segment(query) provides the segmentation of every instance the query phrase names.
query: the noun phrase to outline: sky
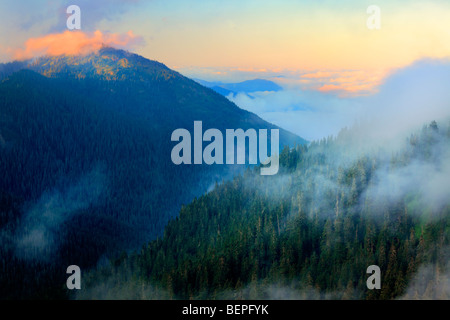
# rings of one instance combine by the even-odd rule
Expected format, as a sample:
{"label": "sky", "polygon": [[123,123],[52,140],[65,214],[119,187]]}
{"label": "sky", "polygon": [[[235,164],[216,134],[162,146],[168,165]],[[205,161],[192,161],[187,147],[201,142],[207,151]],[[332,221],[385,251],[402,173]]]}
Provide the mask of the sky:
{"label": "sky", "polygon": [[[206,68],[239,68],[249,70],[330,70],[339,71],[351,69],[364,70],[394,68],[405,66],[422,57],[444,57],[450,55],[450,1],[385,0],[301,1],[231,0],[227,1],[163,0],[140,1],[136,0],[98,0],[94,1],[82,0],[59,1],[53,0],[2,0],[0,4],[0,18],[2,22],[0,41],[3,51],[2,60],[8,59],[5,49],[15,49],[24,45],[26,39],[66,31],[66,8],[71,4],[77,4],[81,9],[82,16],[81,25],[83,33],[97,31],[124,34],[130,31],[143,38],[145,44],[135,49],[138,53],[177,68],[201,67]],[[366,22],[370,15],[366,11],[371,4],[375,4],[380,8],[381,26],[379,30],[367,29]]]}
{"label": "sky", "polygon": [[[103,43],[132,51],[151,59],[159,61],[189,77],[216,81],[233,82],[257,78],[263,78],[275,81],[286,89],[275,98],[273,94],[260,93],[255,101],[245,101],[245,97],[231,98],[235,103],[279,125],[285,125],[295,132],[313,140],[334,132],[349,121],[350,109],[359,107],[361,97],[376,95],[387,79],[400,70],[425,59],[446,60],[450,55],[450,1],[446,0],[369,0],[317,0],[313,1],[291,0],[268,1],[264,0],[209,0],[205,1],[185,0],[62,0],[1,0],[0,5],[0,63],[45,54],[78,53],[98,49]],[[313,114],[310,118],[304,111],[300,120],[304,124],[313,120],[316,130],[310,125],[307,131],[298,129],[289,114],[270,103],[284,103],[288,112],[313,109],[320,103],[321,110],[330,110],[330,114]],[[68,16],[66,8],[73,3],[81,8],[81,30],[67,31],[66,22]],[[367,21],[373,18],[373,12],[367,12],[369,5],[376,5],[380,10],[380,29],[368,28]],[[330,123],[320,126],[320,121],[324,116],[334,117]],[[344,105],[345,112],[335,112]],[[256,101],[264,105],[260,110]]]}

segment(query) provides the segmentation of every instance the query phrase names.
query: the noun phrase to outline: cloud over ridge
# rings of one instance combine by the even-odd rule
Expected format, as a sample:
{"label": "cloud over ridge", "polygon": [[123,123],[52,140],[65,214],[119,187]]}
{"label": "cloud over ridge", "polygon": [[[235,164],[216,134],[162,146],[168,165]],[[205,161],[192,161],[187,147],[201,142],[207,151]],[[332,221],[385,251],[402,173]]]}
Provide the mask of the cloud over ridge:
{"label": "cloud over ridge", "polygon": [[38,56],[48,55],[52,56],[63,55],[71,55],[86,54],[97,51],[103,46],[111,46],[122,49],[131,49],[144,43],[143,38],[134,34],[131,30],[124,34],[102,32],[98,30],[91,33],[80,31],[69,31],[67,30],[61,33],[53,33],[45,35],[41,37],[30,38],[25,42],[24,47],[14,51],[13,56],[14,60],[20,60],[27,59]]}

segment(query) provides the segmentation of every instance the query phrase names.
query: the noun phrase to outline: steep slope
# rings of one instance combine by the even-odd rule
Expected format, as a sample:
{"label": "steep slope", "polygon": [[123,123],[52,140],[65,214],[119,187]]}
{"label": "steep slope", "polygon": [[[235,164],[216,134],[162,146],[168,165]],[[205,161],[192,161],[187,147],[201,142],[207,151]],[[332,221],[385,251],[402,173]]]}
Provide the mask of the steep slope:
{"label": "steep slope", "polygon": [[[450,199],[444,198],[440,201],[426,192],[443,183],[439,177],[448,174],[450,127],[440,128],[434,121],[419,133],[411,136],[405,148],[388,157],[380,152],[352,155],[351,137],[344,130],[339,138],[324,140],[307,148],[285,149],[280,156],[282,168],[279,176],[261,176],[254,172],[248,172],[222,185],[183,208],[178,219],[169,223],[162,238],[150,243],[137,253],[122,257],[91,275],[84,291],[79,293],[78,298],[105,298],[250,299],[387,299],[403,297],[409,299],[448,299],[448,283],[450,232]],[[381,268],[381,290],[369,290],[366,285],[367,267],[375,264]],[[413,278],[419,279],[417,285],[411,284]]]}
{"label": "steep slope", "polygon": [[[107,97],[102,96],[101,99],[110,99],[111,102],[119,100],[130,111],[140,115],[146,112],[159,119],[152,124],[162,127],[170,126],[170,129],[177,128],[182,124],[192,126],[193,120],[203,120],[205,128],[214,127],[219,129],[230,128],[279,128],[274,125],[267,123],[254,114],[241,109],[223,97],[174,71],[159,62],[146,59],[138,55],[121,50],[105,47],[97,53],[84,56],[71,56],[41,57],[28,62],[27,68],[50,78],[60,78],[83,79],[87,81],[98,80],[105,80],[111,87]],[[290,145],[306,143],[305,140],[280,128],[280,144]],[[13,70],[20,69],[19,65],[8,69]],[[96,94],[93,90],[86,89],[89,94]],[[105,96],[105,91],[97,93]],[[121,89],[125,92],[114,92]]]}
{"label": "steep slope", "polygon": [[[1,241],[0,284],[3,296],[16,298],[65,296],[63,267],[74,263],[85,269],[97,263],[100,257],[138,246],[160,234],[169,219],[177,214],[180,206],[209,189],[214,183],[230,176],[243,169],[229,166],[176,166],[171,161],[171,133],[178,128],[192,129],[194,120],[202,120],[204,128],[277,128],[253,114],[240,109],[222,96],[171,70],[160,63],[120,50],[104,48],[100,52],[84,56],[41,57],[30,61],[2,65],[0,89],[0,211],[0,237]],[[280,130],[280,145],[302,143],[304,140],[284,130]]]}

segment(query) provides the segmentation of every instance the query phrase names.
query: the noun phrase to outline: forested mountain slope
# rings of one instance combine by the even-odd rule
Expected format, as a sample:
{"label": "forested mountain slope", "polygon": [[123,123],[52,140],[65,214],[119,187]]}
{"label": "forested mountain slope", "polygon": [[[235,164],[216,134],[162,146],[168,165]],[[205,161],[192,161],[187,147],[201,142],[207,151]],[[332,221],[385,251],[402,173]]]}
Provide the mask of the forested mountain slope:
{"label": "forested mountain slope", "polygon": [[[43,57],[23,62],[0,65],[0,277],[1,297],[15,298],[64,296],[65,273],[60,271],[74,263],[85,269],[95,265],[102,256],[113,255],[120,251],[138,247],[160,235],[169,219],[178,214],[181,205],[206,192],[215,182],[232,176],[245,166],[206,165],[200,166],[176,165],[171,162],[171,150],[175,143],[171,141],[171,133],[178,128],[192,129],[194,120],[203,121],[204,130],[210,127],[219,129],[278,128],[239,108],[222,96],[171,70],[162,64],[121,50],[103,48],[98,52],[83,56],[67,56]],[[280,144],[305,143],[302,139],[280,128]]]}
{"label": "forested mountain slope", "polygon": [[[280,157],[282,167],[278,176],[261,176],[256,172],[249,171],[233,180],[217,186],[213,191],[197,199],[182,209],[179,217],[169,223],[163,237],[151,242],[139,251],[119,258],[91,273],[84,290],[77,294],[77,298],[182,298],[219,299],[223,298],[268,299],[310,298],[359,299],[425,298],[448,299],[450,215],[450,199],[448,195],[450,127],[433,122],[408,138],[404,147],[394,152],[366,148],[366,152],[355,153],[355,132],[344,129],[336,139],[326,139],[293,149],[285,148]],[[381,269],[381,290],[368,290],[366,268],[371,265],[378,265]]]}

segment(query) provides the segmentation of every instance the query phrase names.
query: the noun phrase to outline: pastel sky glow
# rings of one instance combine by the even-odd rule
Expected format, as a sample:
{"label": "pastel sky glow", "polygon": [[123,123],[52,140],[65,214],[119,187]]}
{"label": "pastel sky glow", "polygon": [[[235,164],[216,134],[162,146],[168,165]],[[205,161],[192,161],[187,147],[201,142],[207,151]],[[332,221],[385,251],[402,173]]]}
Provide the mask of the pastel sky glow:
{"label": "pastel sky glow", "polygon": [[[79,4],[82,14],[82,31],[87,32],[97,31],[124,34],[131,31],[145,40],[145,45],[137,48],[137,52],[147,57],[161,61],[171,67],[184,68],[191,67],[240,68],[306,70],[360,70],[397,68],[407,65],[423,57],[446,57],[450,55],[450,1],[386,0],[311,1],[219,0],[198,1],[178,0],[154,0],[150,1],[128,0],[98,1],[76,0],[66,1],[44,0],[31,1],[17,0],[2,0],[0,5],[2,61],[9,59],[7,50],[23,47],[27,40],[65,31],[66,14],[65,10],[69,4]],[[381,10],[381,30],[369,30],[366,26],[367,15],[366,10],[370,4],[377,4]]]}
{"label": "pastel sky glow", "polygon": [[[297,118],[306,123],[319,123],[325,116],[332,117],[327,111],[349,105],[356,109],[357,100],[345,100],[350,97],[363,97],[376,94],[391,75],[402,69],[424,59],[439,59],[446,62],[450,57],[450,0],[345,0],[340,1],[326,0],[303,1],[299,0],[208,0],[204,1],[188,0],[32,0],[1,0],[0,5],[0,63],[43,54],[82,53],[97,49],[103,44],[123,48],[161,62],[189,77],[212,81],[234,82],[257,78],[273,80],[285,88],[287,92],[271,95],[259,95],[257,100],[247,101],[245,96],[234,98],[237,104],[297,133],[311,139],[334,133],[346,123],[348,116],[340,113],[335,122],[329,124],[330,131],[298,131]],[[68,31],[66,27],[66,8],[74,3],[81,8],[81,31]],[[366,12],[369,5],[377,5],[381,10],[381,29],[372,31],[365,25],[370,15]],[[312,111],[310,120],[306,120],[306,110],[313,110],[318,103],[329,105],[322,115]],[[286,107],[282,110],[266,110],[270,101]],[[286,112],[294,112],[299,117],[287,116]],[[263,115],[260,108],[266,108]]]}

